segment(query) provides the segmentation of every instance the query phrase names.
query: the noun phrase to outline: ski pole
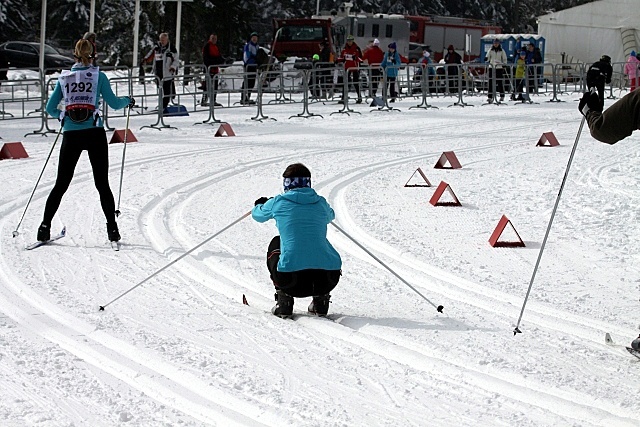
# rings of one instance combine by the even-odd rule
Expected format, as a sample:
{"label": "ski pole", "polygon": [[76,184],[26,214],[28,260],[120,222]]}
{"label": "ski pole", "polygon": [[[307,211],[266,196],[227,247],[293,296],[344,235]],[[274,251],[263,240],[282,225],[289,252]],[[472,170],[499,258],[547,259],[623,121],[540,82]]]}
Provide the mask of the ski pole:
{"label": "ski pole", "polygon": [[117,207],[115,213],[118,218],[121,213],[119,209],[120,205],[122,187],[124,166],[126,153],[127,139],[129,127],[130,113],[132,108],[130,105],[127,112],[125,131],[123,141],[123,151],[121,169],[119,186]]}
{"label": "ski pole", "polygon": [[12,233],[12,235],[15,239],[19,234],[19,228],[23,220],[37,188],[41,179],[55,147],[60,136],[62,132],[62,123],[59,131],[49,153],[47,157],[44,165],[35,185],[23,213],[21,218],[16,228]]}
{"label": "ski pole", "polygon": [[436,306],[434,303],[427,298],[414,287],[410,284],[397,273],[356,240],[340,227],[336,223],[332,221],[331,224],[335,227],[359,247],[365,251],[369,255],[384,267],[396,277],[415,292],[431,305],[436,308],[438,312],[442,313],[444,307],[441,305]]}
{"label": "ski pole", "polygon": [[586,120],[586,116],[583,116],[568,162],[566,169],[550,219],[543,240],[537,260],[530,281],[516,326],[514,330],[514,337],[517,333],[521,333],[519,327],[534,281],[550,231],[559,203],[566,181],[579,140],[584,124]]}
{"label": "ski pole", "polygon": [[179,261],[199,248],[208,242],[233,226],[251,214],[251,210],[234,221],[200,243],[176,259],[172,261],[149,276],[137,284],[115,298],[110,301],[106,304],[99,307],[99,311],[104,311],[105,308],[111,304],[127,294],[143,284],[160,273]]}

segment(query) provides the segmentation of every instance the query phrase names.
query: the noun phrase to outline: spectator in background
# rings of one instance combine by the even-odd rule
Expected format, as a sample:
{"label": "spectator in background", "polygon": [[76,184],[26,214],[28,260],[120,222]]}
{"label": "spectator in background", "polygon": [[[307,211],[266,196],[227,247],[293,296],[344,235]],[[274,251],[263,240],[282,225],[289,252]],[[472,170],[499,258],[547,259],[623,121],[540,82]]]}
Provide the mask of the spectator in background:
{"label": "spectator in background", "polygon": [[329,69],[332,67],[332,54],[330,46],[328,40],[324,39],[319,45],[319,49],[320,49],[317,74],[321,92],[321,96],[326,99],[327,95],[327,91],[329,90],[329,85],[331,73]]}
{"label": "spectator in background", "polygon": [[393,42],[388,45],[388,51],[384,55],[381,66],[385,71],[387,77],[387,81],[389,89],[386,96],[390,98],[389,102],[394,102],[397,95],[396,86],[396,81],[398,74],[398,69],[401,64],[401,59],[399,54],[397,51],[397,46],[395,42]]}
{"label": "spectator in background", "polygon": [[155,47],[148,52],[143,59],[143,62],[153,60],[153,71],[158,80],[158,84],[162,84],[162,104],[163,112],[167,107],[170,100],[175,94],[175,88],[173,80],[179,66],[178,54],[176,50],[171,44],[167,33],[160,33],[158,42]]}
{"label": "spectator in background", "polygon": [[[224,63],[223,57],[220,53],[217,43],[217,35],[215,32],[210,34],[208,41],[203,47],[202,52],[203,62],[209,72],[209,76],[213,82],[213,102],[216,107],[222,107],[222,105],[216,102],[216,98],[217,94],[219,81],[218,76],[219,70],[218,66]],[[202,88],[205,92],[202,97],[201,104],[203,106],[209,105],[208,100],[208,92],[207,81],[205,78]]]}
{"label": "spectator in background", "polygon": [[528,90],[530,93],[536,91],[537,87],[537,81],[540,81],[543,73],[543,67],[537,66],[534,64],[542,64],[542,57],[540,49],[536,47],[533,43],[528,43],[527,48],[526,63],[528,64],[527,71],[529,83],[529,86]]}
{"label": "spectator in background", "polygon": [[319,54],[314,54],[312,57],[312,67],[311,72],[309,76],[309,80],[308,84],[311,95],[318,100],[321,97],[320,74],[319,68],[320,56]]}
{"label": "spectator in background", "polygon": [[526,90],[527,79],[526,74],[526,70],[527,66],[526,61],[526,56],[527,54],[525,50],[521,50],[516,61],[515,71],[514,75],[515,79],[515,86],[514,91],[511,97],[511,100],[528,101],[530,100],[529,95]]}
{"label": "spectator in background", "polygon": [[594,87],[597,91],[600,101],[600,111],[602,111],[604,107],[604,93],[605,83],[607,84],[611,83],[613,70],[611,64],[611,58],[607,55],[602,55],[599,61],[590,66],[587,72],[587,86],[590,91]]}
{"label": "spectator in background", "polygon": [[452,93],[457,92],[458,79],[459,69],[459,65],[462,64],[462,59],[461,55],[456,52],[453,45],[449,45],[447,49],[447,53],[444,57],[444,62],[451,65],[446,67],[447,76],[448,80],[448,84],[449,92]]}
{"label": "spectator in background", "polygon": [[241,104],[245,105],[250,104],[255,104],[255,102],[250,100],[251,95],[251,91],[255,86],[258,66],[257,57],[259,47],[258,42],[258,36],[257,32],[252,32],[249,40],[245,43],[243,51],[243,61],[245,72],[245,78],[242,87],[242,95]]}
{"label": "spectator in background", "polygon": [[[347,38],[346,44],[339,57],[337,62],[344,62],[344,77],[355,86],[357,97],[356,103],[362,103],[362,99],[360,89],[360,84],[359,63],[362,62],[362,53],[360,49],[354,41],[354,36],[350,34]],[[342,102],[345,103],[349,93],[344,93]]]}
{"label": "spectator in background", "polygon": [[[494,39],[491,49],[488,51],[486,60],[490,65],[488,76],[489,85],[488,102],[492,104],[495,94],[500,93],[500,102],[504,101],[505,92],[504,89],[504,70],[503,66],[507,63],[507,59],[506,54],[502,48],[499,39]],[[495,79],[495,91],[494,88],[494,77]]]}
{"label": "spectator in background", "polygon": [[384,51],[379,46],[380,42],[376,37],[373,41],[371,46],[363,52],[363,61],[367,63],[370,67],[371,95],[372,97],[376,97],[377,93],[377,89],[380,81],[382,70],[381,72],[380,66],[385,55]]}
{"label": "spectator in background", "polygon": [[0,50],[0,81],[9,79],[7,77],[8,62],[3,52],[3,51]]}
{"label": "spectator in background", "polygon": [[[435,67],[431,66],[433,63],[430,52],[427,50],[423,50],[423,54],[421,58],[417,63],[421,66],[416,69],[414,76],[414,80],[418,81],[425,77],[425,82],[424,87],[428,92],[432,84],[432,80],[436,73]],[[422,91],[422,85],[419,87],[413,87],[413,93]]]}
{"label": "spectator in background", "polygon": [[637,59],[636,52],[632,50],[626,63],[624,67],[624,73],[628,76],[629,80],[630,87],[630,91],[634,91],[638,86],[639,69],[640,65],[640,60]]}

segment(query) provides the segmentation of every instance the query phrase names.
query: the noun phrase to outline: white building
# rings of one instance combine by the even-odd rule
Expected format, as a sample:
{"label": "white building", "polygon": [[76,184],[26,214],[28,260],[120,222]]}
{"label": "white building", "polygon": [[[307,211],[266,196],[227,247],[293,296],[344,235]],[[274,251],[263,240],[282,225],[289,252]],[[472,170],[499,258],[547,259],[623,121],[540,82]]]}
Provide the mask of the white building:
{"label": "white building", "polygon": [[563,52],[576,60],[587,63],[596,62],[604,53],[612,58],[612,62],[624,62],[632,50],[638,51],[640,44],[640,0],[602,0],[538,17],[538,33],[546,38],[546,49],[548,54],[559,56]]}

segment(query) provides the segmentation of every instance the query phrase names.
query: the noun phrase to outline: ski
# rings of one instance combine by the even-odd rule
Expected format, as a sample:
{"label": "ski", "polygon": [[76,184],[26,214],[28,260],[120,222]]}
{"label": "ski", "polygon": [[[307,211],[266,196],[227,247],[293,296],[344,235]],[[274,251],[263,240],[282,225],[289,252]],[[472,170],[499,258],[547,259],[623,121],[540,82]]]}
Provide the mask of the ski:
{"label": "ski", "polygon": [[[283,319],[296,320],[307,317],[314,318],[326,319],[332,321],[336,323],[340,323],[340,320],[346,316],[339,314],[318,315],[313,313],[307,312],[295,312],[290,315],[286,316],[275,316]],[[243,293],[242,300],[243,305],[249,306],[249,304],[244,293]]]}
{"label": "ski", "polygon": [[612,339],[610,334],[606,332],[605,337],[605,343],[613,347],[623,347],[632,355],[639,359],[640,359],[640,351],[636,350],[631,347],[626,346],[618,344],[615,343]]}
{"label": "ski", "polygon": [[63,227],[63,228],[59,234],[54,236],[48,240],[46,241],[39,241],[31,244],[25,247],[26,250],[32,250],[41,246],[46,245],[50,243],[65,237],[66,233],[66,227]]}

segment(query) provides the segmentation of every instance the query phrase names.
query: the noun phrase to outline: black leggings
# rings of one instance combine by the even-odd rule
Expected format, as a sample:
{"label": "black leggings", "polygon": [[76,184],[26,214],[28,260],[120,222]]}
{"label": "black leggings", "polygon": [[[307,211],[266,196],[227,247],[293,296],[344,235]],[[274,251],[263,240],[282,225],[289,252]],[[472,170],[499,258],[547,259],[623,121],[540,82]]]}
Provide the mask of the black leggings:
{"label": "black leggings", "polygon": [[173,79],[168,79],[166,80],[162,80],[162,94],[163,92],[162,103],[163,109],[166,109],[170,101],[175,95],[176,91]]}
{"label": "black leggings", "polygon": [[42,223],[49,225],[59,207],[62,198],[69,186],[73,177],[76,165],[83,150],[87,150],[92,168],[95,185],[99,193],[102,208],[108,223],[115,222],[115,207],[114,198],[108,183],[108,145],[105,130],[101,126],[89,129],[64,132],[60,152],[58,170],[56,182],[47,200]]}
{"label": "black leggings", "polygon": [[272,280],[275,287],[293,297],[304,297],[325,295],[331,292],[337,285],[341,275],[341,270],[306,269],[293,272],[281,272],[277,270],[277,266],[280,256],[280,236],[275,236],[270,243],[267,254],[267,265]]}

